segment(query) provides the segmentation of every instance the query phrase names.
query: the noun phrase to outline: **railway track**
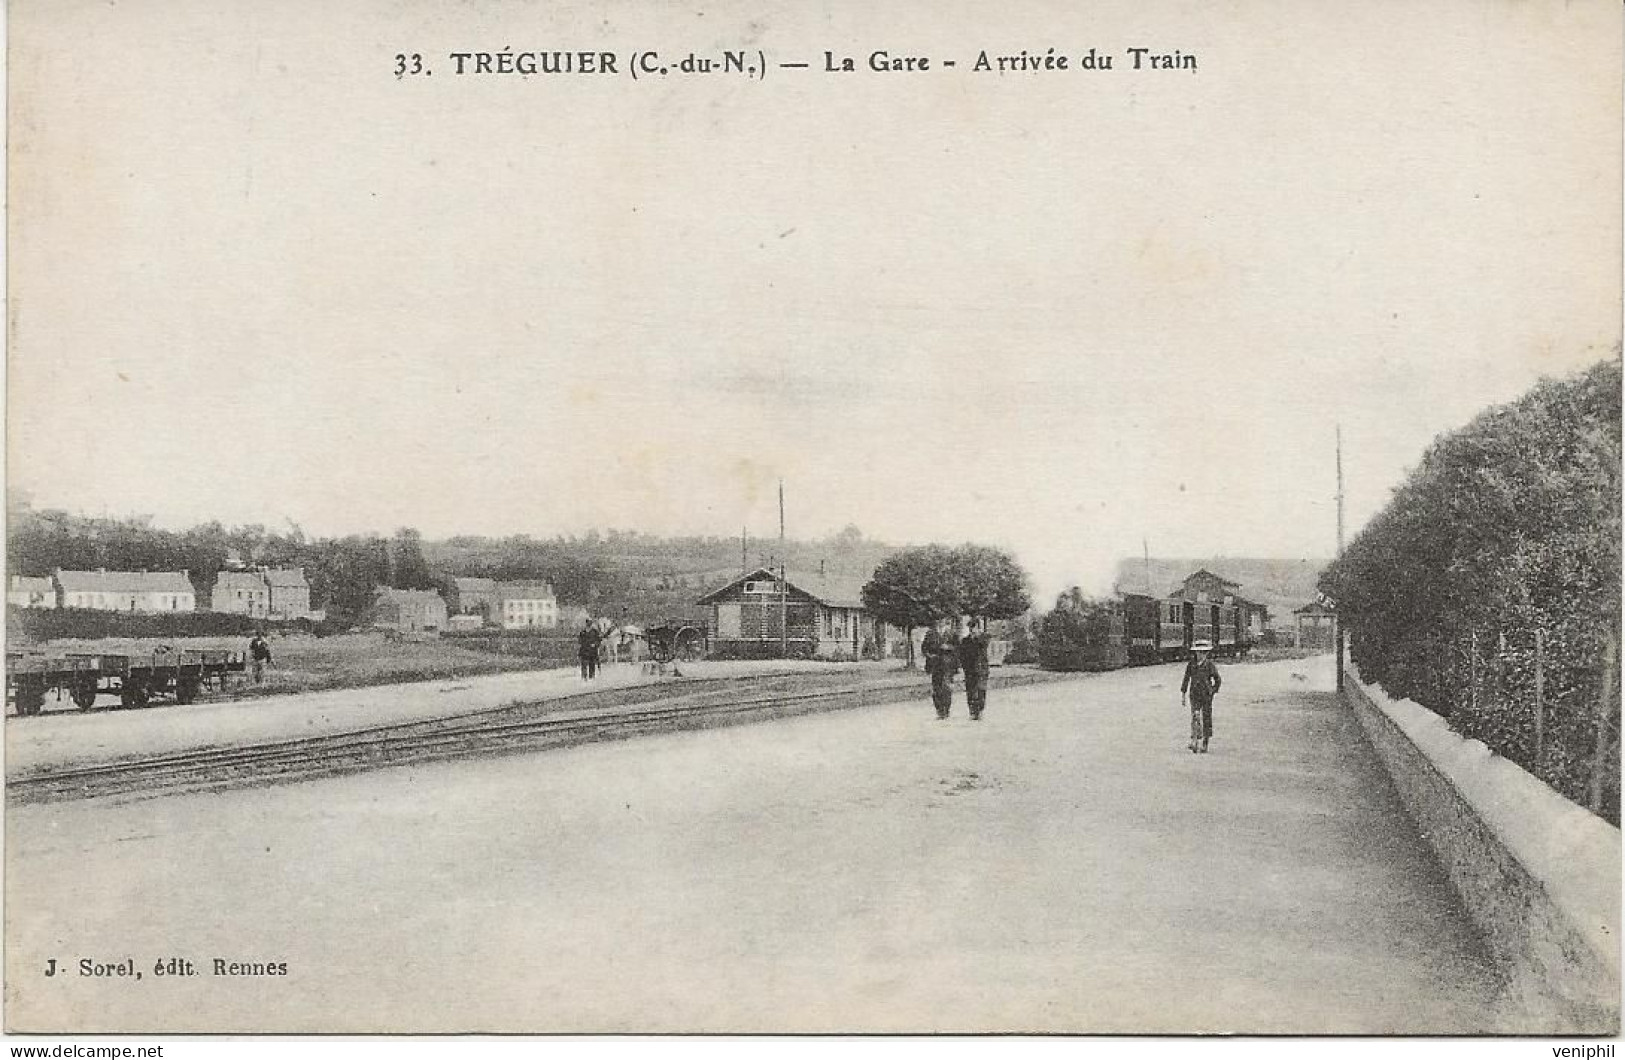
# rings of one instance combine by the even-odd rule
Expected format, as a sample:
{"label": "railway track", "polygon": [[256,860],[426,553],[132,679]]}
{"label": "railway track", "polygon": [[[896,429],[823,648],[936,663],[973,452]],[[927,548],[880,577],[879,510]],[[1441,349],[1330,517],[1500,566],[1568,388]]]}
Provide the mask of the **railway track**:
{"label": "railway track", "polygon": [[[496,708],[468,715],[390,724],[355,731],[225,748],[211,748],[27,774],[7,779],[8,802],[22,804],[111,797],[135,798],[306,780],[382,767],[524,752],[658,732],[678,731],[889,702],[918,692],[918,679],[740,696],[741,688],[727,687],[688,691],[647,703],[536,714],[538,704]],[[1045,675],[1023,674],[997,683],[1009,686],[1045,679]]]}

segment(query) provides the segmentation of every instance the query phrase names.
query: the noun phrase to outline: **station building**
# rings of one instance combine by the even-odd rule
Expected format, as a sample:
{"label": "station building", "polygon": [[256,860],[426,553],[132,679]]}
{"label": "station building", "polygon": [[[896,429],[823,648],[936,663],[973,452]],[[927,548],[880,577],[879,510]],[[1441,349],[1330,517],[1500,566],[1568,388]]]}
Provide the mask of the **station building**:
{"label": "station building", "polygon": [[782,583],[775,568],[758,567],[701,596],[696,603],[709,609],[710,656],[720,658],[859,658],[874,651],[884,639],[884,626],[866,612],[861,599],[861,580],[826,576],[811,572],[788,571]]}

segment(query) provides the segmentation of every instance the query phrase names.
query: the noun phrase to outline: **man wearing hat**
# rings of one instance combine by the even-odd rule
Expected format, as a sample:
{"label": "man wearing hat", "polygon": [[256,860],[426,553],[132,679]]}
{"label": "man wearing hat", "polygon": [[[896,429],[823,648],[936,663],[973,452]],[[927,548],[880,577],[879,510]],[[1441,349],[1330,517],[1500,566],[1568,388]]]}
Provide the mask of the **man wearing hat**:
{"label": "man wearing hat", "polygon": [[1216,666],[1209,657],[1211,642],[1197,639],[1192,645],[1192,657],[1188,660],[1181,686],[1182,706],[1188,701],[1191,714],[1191,737],[1189,747],[1192,753],[1206,753],[1212,734],[1212,699],[1223,683]]}
{"label": "man wearing hat", "polygon": [[596,679],[602,635],[597,625],[588,617],[577,636],[578,642],[578,656],[582,681]]}
{"label": "man wearing hat", "polygon": [[947,619],[937,619],[923,637],[921,648],[932,684],[932,696],[938,720],[946,720],[949,716],[952,699],[952,678],[959,665],[958,654],[958,638],[951,633]]}
{"label": "man wearing hat", "polygon": [[989,653],[989,640],[984,619],[973,617],[969,619],[966,635],[960,639],[958,650],[961,671],[963,675],[970,716],[973,721],[979,720],[985,707],[990,664]]}

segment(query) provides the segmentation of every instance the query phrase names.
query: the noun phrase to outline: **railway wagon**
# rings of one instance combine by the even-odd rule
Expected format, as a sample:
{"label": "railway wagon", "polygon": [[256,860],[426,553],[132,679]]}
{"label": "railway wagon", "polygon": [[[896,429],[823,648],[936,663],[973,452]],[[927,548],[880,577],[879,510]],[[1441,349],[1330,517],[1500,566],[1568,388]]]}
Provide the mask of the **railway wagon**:
{"label": "railway wagon", "polygon": [[7,693],[20,716],[39,715],[50,692],[67,696],[80,709],[90,709],[102,693],[118,695],[124,708],[144,707],[157,697],[171,697],[179,704],[192,703],[205,688],[225,688],[232,675],[244,673],[247,653],[225,649],[196,649],[161,646],[137,653],[66,653],[62,656],[8,652]]}
{"label": "railway wagon", "polygon": [[1133,665],[1178,661],[1186,657],[1194,640],[1205,639],[1214,645],[1214,654],[1221,657],[1245,654],[1249,646],[1242,609],[1232,605],[1189,602],[1156,598],[1142,594],[1124,594],[1122,598],[1128,664]]}

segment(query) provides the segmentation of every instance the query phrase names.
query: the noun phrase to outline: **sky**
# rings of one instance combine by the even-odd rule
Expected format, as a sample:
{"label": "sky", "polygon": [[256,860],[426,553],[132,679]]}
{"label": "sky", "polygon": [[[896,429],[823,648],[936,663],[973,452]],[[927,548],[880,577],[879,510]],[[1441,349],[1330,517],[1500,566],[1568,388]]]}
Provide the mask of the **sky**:
{"label": "sky", "polygon": [[[813,538],[851,524],[889,542],[982,541],[1012,548],[1045,594],[1073,582],[1104,589],[1117,558],[1139,554],[1325,557],[1335,550],[1334,430],[1342,425],[1349,532],[1379,510],[1434,436],[1531,387],[1609,356],[1621,333],[1620,8],[1610,3],[1137,4],[971,3],[631,4],[108,2],[17,0],[10,13],[8,483],[42,506],[153,517],[159,525],[296,522],[308,532],[565,533],[612,527],[667,533],[774,535],[781,478],[791,536]],[[813,66],[762,78],[453,77],[447,53],[507,47],[715,53],[734,47]],[[1115,54],[1111,72],[972,73],[977,54]],[[1194,53],[1198,71],[1130,71],[1125,48]],[[862,72],[874,49],[936,57],[927,74]],[[395,79],[393,56],[420,51],[436,74]],[[824,50],[858,59],[860,73],[823,73]]]}

